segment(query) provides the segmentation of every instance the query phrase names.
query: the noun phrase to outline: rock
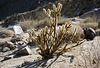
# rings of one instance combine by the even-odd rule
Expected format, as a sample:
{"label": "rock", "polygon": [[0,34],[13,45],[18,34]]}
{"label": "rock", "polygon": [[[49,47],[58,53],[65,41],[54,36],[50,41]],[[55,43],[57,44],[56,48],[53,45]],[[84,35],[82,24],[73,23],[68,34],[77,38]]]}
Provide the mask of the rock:
{"label": "rock", "polygon": [[14,45],[22,45],[26,43],[23,41],[19,41],[14,43],[16,44]]}
{"label": "rock", "polygon": [[13,42],[14,43],[22,40],[22,38],[17,35],[16,35],[12,37],[11,42]]}
{"label": "rock", "polygon": [[24,61],[24,63],[22,63],[21,67],[25,67],[24,66],[29,64],[33,62],[28,61]]}
{"label": "rock", "polygon": [[31,48],[30,50],[29,46],[27,46],[23,48],[18,51],[16,55],[30,55],[31,53]]}
{"label": "rock", "polygon": [[20,45],[20,43],[18,47],[19,50],[27,46],[29,45],[23,44]]}
{"label": "rock", "polygon": [[11,56],[5,56],[4,59],[5,60],[11,59],[13,57]]}
{"label": "rock", "polygon": [[67,18],[72,21],[72,24],[79,24],[80,22],[81,21],[85,19],[77,18]]}
{"label": "rock", "polygon": [[96,36],[100,36],[100,29],[97,29],[96,32]]}
{"label": "rock", "polygon": [[4,43],[3,48],[6,47],[10,48],[11,50],[16,48],[16,47],[12,42],[8,42],[8,41]]}
{"label": "rock", "polygon": [[93,40],[96,35],[96,34],[95,30],[89,27],[85,28],[84,29],[85,39]]}
{"label": "rock", "polygon": [[1,50],[4,52],[6,52],[10,50],[10,48],[6,47],[5,47]]}
{"label": "rock", "polygon": [[4,33],[3,35],[0,31],[0,38],[6,38],[7,37]]}
{"label": "rock", "polygon": [[28,43],[28,40],[27,39],[29,38],[29,34],[27,33],[21,33],[23,34],[13,36],[11,41],[13,42],[17,42],[15,41],[19,42],[20,41],[25,41],[23,42]]}
{"label": "rock", "polygon": [[22,28],[18,25],[14,25],[13,27],[15,34],[19,34],[23,33],[23,32]]}
{"label": "rock", "polygon": [[18,36],[23,39],[20,41],[25,41],[23,42],[28,43],[27,39],[29,38],[29,34],[27,33],[23,33]]}

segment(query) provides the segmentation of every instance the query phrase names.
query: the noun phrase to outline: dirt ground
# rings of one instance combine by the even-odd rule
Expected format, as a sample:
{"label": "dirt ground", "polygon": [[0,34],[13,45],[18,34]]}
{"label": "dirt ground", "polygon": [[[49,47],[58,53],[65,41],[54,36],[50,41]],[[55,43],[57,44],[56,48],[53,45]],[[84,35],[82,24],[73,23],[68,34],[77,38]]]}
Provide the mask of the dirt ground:
{"label": "dirt ground", "polygon": [[[91,62],[95,59],[93,58],[96,54],[98,56],[96,53],[97,51],[94,52],[90,50],[93,49],[92,47],[98,46],[99,47],[95,50],[98,50],[99,55],[100,56],[100,47],[99,49],[100,45],[100,41],[99,43],[100,37],[100,36],[96,36],[98,37],[95,37],[95,39],[91,41],[87,41],[85,42],[81,45],[77,47],[76,47],[70,51],[67,52],[63,54],[58,56],[54,56],[54,58],[46,60],[42,60],[41,58],[43,58],[37,53],[37,49],[39,49],[34,46],[31,47],[32,53],[32,55],[22,56],[18,57],[14,57],[8,60],[2,61],[4,58],[4,56],[12,54],[10,55],[13,56],[14,56],[13,51],[14,53],[17,49],[11,51],[5,52],[0,52],[0,68],[86,68],[87,65],[89,67],[87,68],[94,68],[94,66],[97,66],[97,65],[95,62],[94,64],[92,63]],[[99,64],[98,62],[98,68],[100,68],[100,62]],[[87,58],[92,58],[88,61]],[[91,55],[88,53],[92,52],[94,53],[91,53]],[[100,57],[99,60],[98,58],[97,61],[100,61]],[[24,63],[25,61],[26,63],[22,65],[22,63]],[[89,62],[87,63],[91,63],[90,64],[88,64],[86,63]],[[84,57],[85,56],[86,56],[88,57]]]}

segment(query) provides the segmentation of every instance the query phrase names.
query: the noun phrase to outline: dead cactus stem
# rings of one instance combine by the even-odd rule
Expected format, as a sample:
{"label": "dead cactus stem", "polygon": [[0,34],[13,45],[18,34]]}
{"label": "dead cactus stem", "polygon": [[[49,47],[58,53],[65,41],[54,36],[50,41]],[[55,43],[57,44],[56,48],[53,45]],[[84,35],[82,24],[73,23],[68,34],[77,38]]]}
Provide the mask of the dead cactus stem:
{"label": "dead cactus stem", "polygon": [[[66,38],[71,34],[68,33],[68,29],[71,28],[71,24],[66,24],[61,27],[63,28],[59,27],[59,28],[61,36],[59,37],[57,33],[57,16],[60,12],[62,8],[62,4],[60,3],[58,3],[57,8],[54,4],[53,6],[53,10],[48,9],[48,11],[45,10],[47,9],[43,9],[44,13],[50,18],[50,28],[49,28],[46,26],[43,30],[42,28],[40,34],[37,35],[35,31],[30,32],[29,34],[31,39],[37,43],[37,46],[40,50],[39,54],[45,59],[47,59],[53,57],[54,53],[60,49],[58,48],[62,46],[61,45]],[[69,45],[72,41],[76,33],[76,28],[75,30],[68,42],[69,43],[65,43],[67,44],[63,47],[62,48],[59,53],[64,52],[62,51],[66,50],[67,45]],[[54,19],[51,15],[52,12],[54,15]],[[79,43],[76,45],[81,45]],[[69,47],[68,49],[70,49]]]}

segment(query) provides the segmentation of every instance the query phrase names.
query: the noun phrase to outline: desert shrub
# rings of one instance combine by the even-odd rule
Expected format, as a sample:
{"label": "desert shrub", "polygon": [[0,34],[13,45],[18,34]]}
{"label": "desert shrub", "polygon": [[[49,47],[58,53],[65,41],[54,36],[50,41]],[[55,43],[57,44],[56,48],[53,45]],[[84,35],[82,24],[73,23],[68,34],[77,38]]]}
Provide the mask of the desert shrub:
{"label": "desert shrub", "polygon": [[51,24],[47,22],[49,22],[49,18],[45,18],[45,19],[39,21],[37,27],[36,25],[36,29],[40,29],[45,27],[46,26],[50,27],[48,26]]}
{"label": "desert shrub", "polygon": [[1,34],[3,34],[7,36],[13,36],[14,34],[15,33],[11,30],[5,30],[1,32],[3,33]]}
{"label": "desert shrub", "polygon": [[[49,17],[50,21],[50,28],[47,27],[47,26],[43,29],[40,30],[42,31],[38,34],[36,34],[36,32],[34,30],[29,32],[30,38],[30,40],[34,42],[35,41],[36,42],[36,46],[40,49],[40,52],[37,52],[44,58],[42,59],[47,59],[52,58],[55,53],[58,54],[65,52],[63,51],[68,51],[68,49],[75,47],[83,43],[85,41],[79,42],[78,41],[76,45],[69,48],[66,48],[68,44],[69,45],[71,43],[76,33],[76,29],[73,30],[75,30],[72,34],[68,41],[63,48],[61,45],[63,42],[70,34],[68,31],[69,28],[71,28],[71,24],[66,24],[61,27],[59,27],[60,35],[61,35],[59,38],[57,31],[57,23],[58,17],[57,16],[61,10],[62,8],[62,4],[58,3],[58,4],[57,8],[54,4],[53,6],[53,10],[48,9],[48,11],[45,10],[47,9],[43,9],[43,10],[48,17]],[[54,19],[51,15],[52,12],[54,15]]]}
{"label": "desert shrub", "polygon": [[4,29],[1,25],[0,27],[0,31],[2,31]]}
{"label": "desert shrub", "polygon": [[[68,37],[66,38],[65,42],[69,42],[68,41],[74,32],[76,28],[76,34],[73,39],[72,42],[73,43],[77,43],[77,41],[84,39],[84,35],[83,28],[81,26],[77,25],[73,25],[75,24],[71,25],[73,27],[69,28],[68,32],[70,33]],[[62,27],[64,26],[61,26],[57,27],[57,30],[58,36],[61,36],[59,29],[59,27],[63,28]]]}
{"label": "desert shrub", "polygon": [[100,28],[100,20],[98,23],[98,28]]}
{"label": "desert shrub", "polygon": [[38,21],[34,20],[29,20],[25,21],[22,23],[21,24],[22,29],[25,31],[28,29],[30,29],[34,27],[34,28],[37,27],[38,23]]}
{"label": "desert shrub", "polygon": [[90,27],[94,29],[97,29],[98,27],[98,23],[94,22],[95,23],[80,23],[79,25],[83,28]]}
{"label": "desert shrub", "polygon": [[86,18],[84,21],[83,19],[83,23],[89,23],[94,22],[92,18]]}
{"label": "desert shrub", "polygon": [[72,21],[64,17],[59,17],[58,20],[58,25],[62,25],[66,23],[72,23]]}
{"label": "desert shrub", "polygon": [[38,20],[44,19],[46,16],[43,11],[39,10],[41,11],[35,12],[34,18]]}
{"label": "desert shrub", "polygon": [[[45,19],[39,21],[37,27],[35,28],[41,29],[39,28],[44,28],[46,26],[50,27],[50,22],[49,18],[45,18]],[[57,18],[59,19],[58,22],[57,26],[58,25],[62,25],[66,23],[72,23],[71,20],[67,20],[69,19],[62,17]]]}
{"label": "desert shrub", "polygon": [[[76,43],[78,41],[82,39],[84,39],[84,35],[83,28],[81,26],[77,25],[72,25],[72,27],[68,30],[70,33],[72,35],[74,31],[75,28],[76,30],[76,35],[74,37],[72,42]],[[69,38],[70,38],[70,37],[69,36]]]}

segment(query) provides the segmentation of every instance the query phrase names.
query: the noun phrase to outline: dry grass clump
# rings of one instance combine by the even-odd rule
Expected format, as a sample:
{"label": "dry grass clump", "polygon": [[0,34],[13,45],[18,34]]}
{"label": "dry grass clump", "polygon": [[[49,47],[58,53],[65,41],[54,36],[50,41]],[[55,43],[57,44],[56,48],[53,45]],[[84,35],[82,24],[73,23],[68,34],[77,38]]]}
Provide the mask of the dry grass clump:
{"label": "dry grass clump", "polygon": [[62,17],[58,17],[58,25],[62,25],[68,23],[72,23],[72,21],[66,18]]}
{"label": "dry grass clump", "polygon": [[38,25],[38,21],[34,20],[28,20],[26,21],[25,21],[22,23],[21,24],[22,29],[25,31],[28,29],[30,29],[34,27],[34,28]]}
{"label": "dry grass clump", "polygon": [[[72,41],[73,43],[77,43],[77,41],[79,41],[83,39],[84,39],[84,35],[83,28],[81,26],[72,24],[71,26],[73,27],[69,28],[68,32],[70,33],[66,40],[64,41],[68,42],[68,41],[74,32],[76,28],[76,34],[73,39]],[[57,26],[57,30],[58,36],[62,36],[61,35],[59,30],[59,27],[61,27],[63,26],[59,26],[58,28]],[[67,24],[68,24],[68,23],[67,22]]]}
{"label": "dry grass clump", "polygon": [[[76,36],[75,34],[74,38],[72,42],[76,43],[78,41],[82,39],[84,39],[84,35],[83,28],[81,26],[77,25],[72,25],[72,27],[68,29],[70,30],[68,30],[72,36],[73,33],[75,28],[76,30]],[[69,37],[70,39],[70,36]]]}
{"label": "dry grass clump", "polygon": [[4,29],[1,25],[0,27],[0,31],[2,31]]}
{"label": "dry grass clump", "polygon": [[[50,23],[47,23],[50,21],[49,18],[45,18],[45,19],[39,21],[37,27],[36,25],[36,29],[40,29],[45,27],[46,26],[50,27]],[[62,17],[58,17],[58,24],[56,25],[62,25],[68,22],[68,23],[72,23],[72,21],[67,19],[67,18]]]}
{"label": "dry grass clump", "polygon": [[100,20],[98,23],[98,28],[100,28]]}
{"label": "dry grass clump", "polygon": [[39,21],[37,27],[36,25],[36,29],[40,29],[45,27],[46,26],[50,27],[50,23],[47,23],[50,21],[49,18],[45,18],[45,19]]}
{"label": "dry grass clump", "polygon": [[90,27],[94,29],[97,29],[98,27],[98,23],[94,22],[95,23],[80,23],[79,25],[83,28]]}
{"label": "dry grass clump", "polygon": [[94,22],[92,18],[87,18],[85,19],[81,22],[86,23],[91,23],[89,22],[93,23]]}
{"label": "dry grass clump", "polygon": [[1,32],[3,33],[1,34],[3,34],[7,36],[13,36],[14,34],[15,33],[11,30],[5,30]]}
{"label": "dry grass clump", "polygon": [[34,18],[38,20],[41,20],[45,18],[46,16],[43,11],[39,10],[41,11],[38,10],[38,12],[35,12]]}
{"label": "dry grass clump", "polygon": [[96,21],[95,18],[88,18],[84,19],[82,22],[81,20],[79,25],[83,28],[90,27],[94,29],[97,29],[99,25]]}
{"label": "dry grass clump", "polygon": [[[57,26],[58,22],[57,24],[58,20],[57,22],[58,18],[57,15],[59,14],[62,8],[62,4],[60,3],[58,3],[57,8],[54,4],[53,6],[53,10],[48,9],[48,11],[45,10],[47,9],[43,9],[46,15],[49,17],[50,21],[50,28],[47,27],[47,26],[43,29],[40,30],[42,31],[38,34],[36,34],[36,32],[34,30],[30,32],[29,31],[30,39],[33,43],[35,41],[36,42],[36,46],[40,49],[40,52],[37,52],[44,58],[42,59],[47,59],[52,58],[55,53],[57,54],[62,53],[65,51],[69,51],[67,50],[70,49],[79,45],[83,43],[85,41],[79,42],[78,41],[76,45],[66,49],[67,45],[69,45],[72,41],[76,33],[76,29],[73,30],[75,30],[72,34],[68,41],[63,48],[61,45],[64,41],[70,34],[68,31],[70,27],[71,29],[71,24],[66,24],[61,27],[63,28],[59,27],[60,35],[61,35],[59,38],[57,31]],[[54,19],[51,15],[52,12],[54,15]]]}

